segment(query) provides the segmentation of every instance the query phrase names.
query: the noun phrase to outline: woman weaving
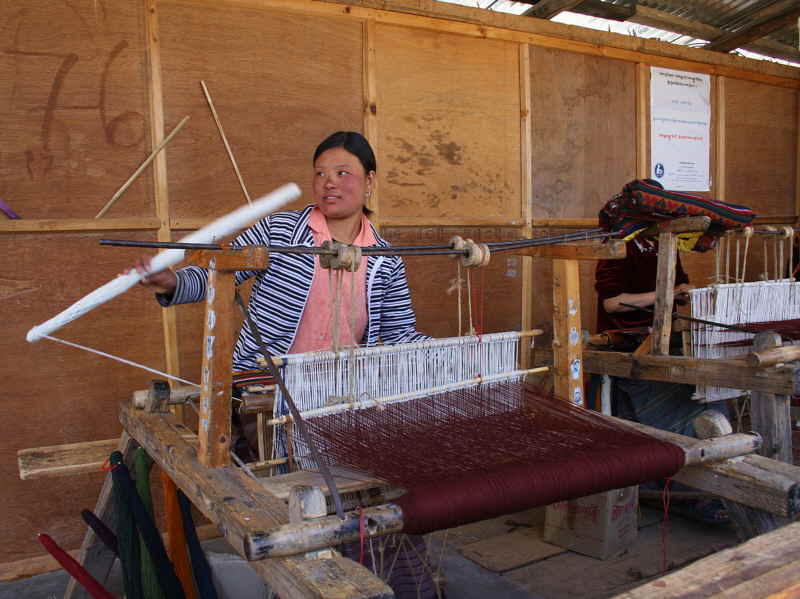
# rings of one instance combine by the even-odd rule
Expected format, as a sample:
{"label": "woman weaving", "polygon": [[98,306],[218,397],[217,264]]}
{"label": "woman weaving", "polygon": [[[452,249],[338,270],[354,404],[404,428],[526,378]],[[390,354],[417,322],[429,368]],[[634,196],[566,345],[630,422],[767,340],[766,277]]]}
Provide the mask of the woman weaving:
{"label": "woman weaving", "polygon": [[[415,320],[403,260],[398,256],[368,256],[355,271],[341,273],[345,278],[338,287],[341,294],[336,303],[330,272],[321,267],[318,256],[311,254],[282,253],[271,255],[268,270],[239,272],[236,277],[237,285],[255,277],[250,296],[249,311],[272,355],[294,354],[355,345],[393,344],[428,339],[415,330]],[[313,203],[301,210],[274,213],[242,232],[231,245],[321,246],[323,242],[333,240],[362,247],[390,245],[377,233],[367,217],[369,211],[366,207],[375,187],[376,159],[368,141],[357,132],[337,132],[326,138],[316,149],[313,156]],[[413,591],[412,597],[433,597],[436,593],[425,558],[426,550],[421,535],[388,540],[398,547],[396,561],[388,580],[400,597],[404,587]],[[203,300],[206,294],[207,270],[191,266],[177,271],[166,270],[145,278],[141,283],[157,291],[157,299],[164,307]],[[235,347],[233,359],[234,382],[251,380],[258,375],[257,357],[261,355],[255,338],[245,324],[242,329]],[[135,267],[140,272],[146,272],[150,259],[144,258]],[[336,321],[343,326],[331,326]]]}
{"label": "woman weaving", "polygon": [[[320,265],[319,258],[310,254],[272,254],[268,270],[237,273],[237,285],[255,276],[249,303],[249,309],[271,353],[278,355],[328,349],[333,345],[365,344],[410,342],[427,338],[415,330],[415,320],[403,262],[399,257],[368,257],[354,273],[345,273],[355,279],[355,286],[348,280],[342,286],[340,323],[355,323],[352,332],[347,326],[341,327],[338,340],[332,338],[333,300],[327,273]],[[237,237],[231,245],[320,245],[328,239],[364,247],[374,245],[385,247],[390,245],[379,236],[367,217],[366,203],[375,187],[376,161],[368,141],[357,132],[337,132],[325,139],[316,149],[313,159],[313,203],[302,210],[276,213],[252,226]],[[165,306],[201,301],[205,296],[207,272],[197,266],[176,271],[166,270],[143,279],[142,283],[155,289],[160,303]],[[257,368],[258,347],[248,328],[243,327],[234,351],[233,370],[239,372]],[[147,258],[135,265],[139,272],[146,272]]]}

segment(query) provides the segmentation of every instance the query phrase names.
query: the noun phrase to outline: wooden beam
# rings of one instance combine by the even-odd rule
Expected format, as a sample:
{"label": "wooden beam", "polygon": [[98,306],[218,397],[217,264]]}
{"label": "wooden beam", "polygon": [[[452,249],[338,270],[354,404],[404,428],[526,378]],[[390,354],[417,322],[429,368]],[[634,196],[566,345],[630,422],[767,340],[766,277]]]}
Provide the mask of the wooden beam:
{"label": "wooden beam", "polygon": [[[520,170],[521,186],[520,190],[521,216],[524,226],[521,232],[523,238],[531,238],[533,234],[533,134],[532,112],[533,108],[531,74],[531,52],[529,44],[519,44],[520,125]],[[522,263],[521,274],[522,278],[521,295],[521,314],[520,321],[522,330],[529,330],[532,326],[533,318],[535,285],[533,271],[533,259],[524,256],[520,258]],[[522,344],[523,350],[520,355],[520,368],[527,369],[532,363],[532,351],[529,344]]]}
{"label": "wooden beam", "polygon": [[[208,469],[199,464],[196,449],[182,436],[189,430],[168,413],[135,412],[127,402],[121,405],[120,419],[126,431],[142,445],[148,453],[205,516],[217,524],[234,550],[247,559],[246,541],[258,536],[260,531],[268,531],[288,522],[288,508],[286,503],[265,490],[258,482],[250,478],[240,469],[231,467]],[[365,568],[349,559],[335,557],[331,559],[280,558],[249,563],[280,596],[286,599],[322,599],[326,597],[335,597],[388,599],[392,595],[387,587]]]}
{"label": "wooden beam", "polygon": [[209,469],[230,465],[231,432],[232,386],[232,374],[231,367],[236,331],[234,307],[235,281],[236,271],[217,268],[217,260],[212,256],[208,263],[208,292],[206,297],[201,387],[198,422],[198,457],[201,464]]}
{"label": "wooden beam", "polygon": [[51,477],[58,477],[99,471],[111,453],[117,450],[120,442],[119,438],[113,439],[22,449],[17,452],[20,477],[23,480]]}
{"label": "wooden beam", "polygon": [[726,149],[727,117],[726,78],[722,76],[715,76],[713,82],[713,114],[714,158],[712,187],[715,200],[725,202],[727,197],[726,181],[727,177],[726,164]]}
{"label": "wooden beam", "polygon": [[[365,20],[362,25],[362,44],[363,48],[362,71],[363,117],[364,134],[370,143],[376,156],[380,156],[379,141],[379,130],[378,99],[376,69],[376,24],[374,20]],[[368,199],[368,207],[372,212],[371,219],[380,231],[381,223],[381,214],[380,191],[376,178],[374,190]]]}
{"label": "wooden beam", "polygon": [[515,255],[526,256],[537,258],[546,258],[576,260],[622,259],[626,254],[626,243],[617,239],[604,244],[594,243],[562,243],[529,247],[512,250]]}
{"label": "wooden beam", "polygon": [[[630,8],[605,3],[599,0],[587,0],[572,9],[572,12],[616,20],[622,20],[671,32],[703,40],[714,40],[726,34],[725,30],[713,26],[683,18],[661,10],[639,4]],[[791,46],[774,40],[764,39],[759,39],[740,46],[744,49],[776,58],[800,63],[800,50]],[[631,15],[624,18],[625,14],[632,11]]]}
{"label": "wooden beam", "polygon": [[45,233],[63,231],[80,231],[84,232],[129,230],[133,231],[142,230],[158,230],[161,224],[158,218],[142,218],[132,217],[130,218],[88,219],[25,219],[0,221],[0,234],[7,233]]}
{"label": "wooden beam", "polygon": [[650,147],[649,143],[651,126],[650,119],[650,65],[641,62],[636,64],[636,77],[635,81],[636,87],[636,176],[641,179],[649,178],[651,174],[650,155]]}
{"label": "wooden beam", "polygon": [[522,14],[525,16],[535,17],[545,19],[550,19],[565,11],[569,11],[584,1],[582,0],[539,0],[538,2],[526,0],[522,0],[522,3],[529,4],[534,4],[533,8],[527,10]]}
{"label": "wooden beam", "polygon": [[669,349],[672,326],[672,315],[674,303],[674,292],[675,272],[677,260],[677,234],[670,232],[664,232],[659,235],[659,241],[656,284],[656,299],[654,307],[653,326],[652,352],[657,355],[669,355]]}
{"label": "wooden beam", "polygon": [[767,370],[749,367],[744,360],[705,360],[679,356],[661,356],[645,355],[635,356],[628,353],[585,350],[584,355],[584,367],[587,372],[605,374],[640,380],[652,380],[717,386],[760,391],[786,395],[793,395],[799,387],[795,368],[779,368]]}
{"label": "wooden beam", "polygon": [[796,566],[800,558],[800,544],[796,543],[800,535],[800,523],[794,523],[750,540],[743,544],[713,554],[677,571],[618,595],[613,599],[673,599],[689,597],[696,599],[716,598],[741,599],[774,599],[796,597],[800,594],[800,569]]}
{"label": "wooden beam", "polygon": [[[716,27],[696,22],[656,9],[639,4],[636,8],[636,14],[628,20],[636,23],[675,32],[684,35],[704,40],[712,40],[724,35],[725,31]],[[761,39],[739,46],[745,49],[758,53],[773,57],[796,62],[800,61],[800,50],[791,46],[773,40]]]}
{"label": "wooden beam", "polygon": [[774,15],[775,5],[766,8],[750,18],[756,21],[748,26],[723,35],[711,41],[704,49],[713,51],[730,52],[752,41],[763,37],[777,30],[793,25],[800,15],[800,9],[797,5],[796,0],[785,0],[778,5],[786,8],[777,14]]}
{"label": "wooden beam", "polygon": [[[146,0],[145,9],[145,23],[146,47],[149,70],[148,86],[151,144],[154,148],[164,140],[165,121],[160,50],[160,38],[158,18],[158,0]],[[153,164],[153,190],[155,202],[155,211],[160,223],[157,235],[158,241],[172,241],[167,170],[167,150],[165,149],[157,155]],[[177,316],[175,310],[162,310],[162,330],[167,374],[179,377],[180,367],[177,328]],[[182,415],[182,407],[174,407],[176,414]]]}
{"label": "wooden beam", "polygon": [[[751,395],[750,406],[752,428],[763,436],[764,443],[759,452],[763,456],[789,463],[793,463],[792,447],[792,424],[790,416],[790,394],[775,394],[754,391]],[[781,347],[781,336],[774,333],[763,332],[757,334],[753,340],[753,350],[758,351]]]}
{"label": "wooden beam", "polygon": [[[655,66],[714,74],[718,74],[796,89],[800,87],[800,74],[794,68],[767,62],[680,46],[674,44],[569,26],[542,19],[534,19],[441,2],[411,2],[407,0],[254,0],[225,0],[226,5],[263,9],[271,8],[295,12],[362,19],[374,19],[381,24],[411,27],[486,39],[498,39],[634,62],[645,62]],[[199,4],[218,6],[220,0],[195,0]]]}
{"label": "wooden beam", "polygon": [[572,12],[583,14],[589,16],[618,21],[626,21],[634,15],[636,10],[636,6],[626,6],[607,3],[600,0],[584,0],[572,9]]}
{"label": "wooden beam", "polygon": [[553,263],[553,313],[554,391],[556,396],[578,406],[583,406],[585,402],[583,391],[583,367],[580,310],[580,292],[579,263],[574,259],[556,259]]}

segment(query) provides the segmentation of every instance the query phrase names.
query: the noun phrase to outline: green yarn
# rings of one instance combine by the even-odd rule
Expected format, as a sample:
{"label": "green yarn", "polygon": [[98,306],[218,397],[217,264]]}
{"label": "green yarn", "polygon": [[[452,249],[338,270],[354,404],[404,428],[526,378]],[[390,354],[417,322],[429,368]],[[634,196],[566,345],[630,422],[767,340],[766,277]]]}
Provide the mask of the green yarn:
{"label": "green yarn", "polygon": [[[153,504],[150,486],[150,471],[154,462],[147,454],[143,448],[138,447],[134,455],[134,465],[135,481],[137,492],[149,515],[155,522]],[[157,572],[152,558],[140,534],[139,543],[141,559],[141,584],[144,599],[166,599],[166,596],[159,583]]]}

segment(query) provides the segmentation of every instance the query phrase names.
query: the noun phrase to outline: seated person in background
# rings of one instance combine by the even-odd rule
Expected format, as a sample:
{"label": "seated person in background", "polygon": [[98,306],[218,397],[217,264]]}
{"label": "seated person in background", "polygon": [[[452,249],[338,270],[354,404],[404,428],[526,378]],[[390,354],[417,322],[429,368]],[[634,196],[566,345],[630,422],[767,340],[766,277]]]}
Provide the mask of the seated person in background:
{"label": "seated person in background", "polygon": [[[655,302],[658,248],[658,241],[640,236],[626,243],[627,257],[620,260],[602,260],[597,263],[595,287],[598,294],[597,332],[622,329],[633,329],[652,326],[653,313],[621,305],[626,304],[643,308],[651,308]],[[728,412],[724,401],[710,404],[693,401],[694,385],[658,381],[636,380],[613,376],[612,410],[614,415],[664,430],[695,437],[693,419],[707,409],[717,409],[727,416]],[[672,501],[672,509],[694,519],[717,524],[729,523],[729,517],[722,503],[716,499],[697,499],[680,502]],[[675,277],[675,302],[688,302],[689,280],[678,256]],[[671,353],[680,353],[680,343],[671,343]],[[672,484],[673,490],[687,491],[692,489]],[[662,488],[663,483],[653,484],[648,488]]]}
{"label": "seated person in background", "polygon": [[[653,312],[634,309],[622,304],[627,304],[643,308],[651,308],[655,302],[658,245],[657,241],[639,236],[626,243],[626,258],[619,260],[605,260],[597,261],[595,287],[598,294],[597,332],[621,329],[632,329],[652,326]],[[694,389],[692,385],[664,382],[625,379],[617,377],[615,381],[617,389],[625,394],[630,401],[617,403],[619,415],[653,427],[686,435],[695,436],[691,420],[707,408],[705,404],[691,400]],[[688,302],[689,280],[678,257],[676,265],[675,284],[676,301]]]}

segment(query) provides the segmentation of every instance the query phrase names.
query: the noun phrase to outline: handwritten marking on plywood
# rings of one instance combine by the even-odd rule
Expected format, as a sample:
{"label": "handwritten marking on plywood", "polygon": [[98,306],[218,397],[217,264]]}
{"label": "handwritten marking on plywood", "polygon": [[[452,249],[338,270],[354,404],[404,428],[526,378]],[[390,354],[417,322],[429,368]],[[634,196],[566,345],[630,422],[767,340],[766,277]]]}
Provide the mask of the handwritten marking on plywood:
{"label": "handwritten marking on plywood", "polygon": [[[147,105],[141,34],[138,28],[141,8],[137,3],[115,4],[113,11],[105,11],[103,3],[86,0],[59,2],[12,0],[0,5],[0,79],[5,83],[0,90],[0,145],[3,149],[3,159],[0,163],[0,193],[23,218],[74,218],[89,217],[96,213],[141,160],[142,153],[148,146]],[[147,215],[148,187],[146,180],[132,187],[117,210],[117,216]]]}

